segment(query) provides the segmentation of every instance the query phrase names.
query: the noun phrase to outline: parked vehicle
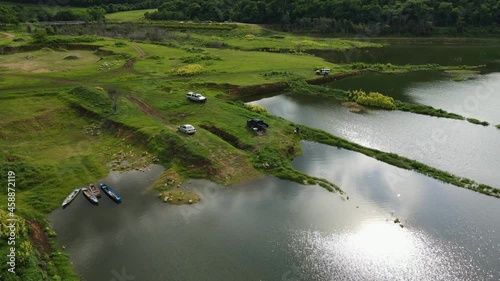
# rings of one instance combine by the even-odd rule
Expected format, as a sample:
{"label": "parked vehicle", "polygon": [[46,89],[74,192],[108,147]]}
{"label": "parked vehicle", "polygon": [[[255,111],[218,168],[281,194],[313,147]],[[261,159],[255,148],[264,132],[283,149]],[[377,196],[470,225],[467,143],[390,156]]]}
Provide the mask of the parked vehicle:
{"label": "parked vehicle", "polygon": [[194,134],[196,131],[195,127],[189,124],[184,124],[186,125],[182,125],[178,127],[178,131],[179,131],[186,134]]}
{"label": "parked vehicle", "polygon": [[87,199],[92,203],[94,204],[98,204],[98,200],[94,194],[87,188],[82,188],[82,192]]}
{"label": "parked vehicle", "polygon": [[100,182],[100,186],[104,193],[105,193],[113,200],[119,203],[120,203],[122,199],[120,195],[113,189],[105,184],[101,183]]}
{"label": "parked vehicle", "polygon": [[207,100],[207,98],[202,95],[198,93],[192,92],[188,92],[186,95],[187,98],[192,101],[199,102],[206,102]]}
{"label": "parked vehicle", "polygon": [[93,184],[90,184],[88,189],[97,197],[101,197],[101,193],[99,189]]}
{"label": "parked vehicle", "polygon": [[79,187],[78,189],[74,189],[65,199],[62,204],[62,206],[63,208],[67,206],[78,194],[80,191]]}
{"label": "parked vehicle", "polygon": [[248,120],[247,121],[247,127],[248,127],[257,134],[260,135],[261,135],[265,134],[269,125],[266,123],[261,119],[250,119]]}
{"label": "parked vehicle", "polygon": [[328,75],[330,73],[330,69],[318,69],[317,71],[316,69],[316,74],[319,75]]}

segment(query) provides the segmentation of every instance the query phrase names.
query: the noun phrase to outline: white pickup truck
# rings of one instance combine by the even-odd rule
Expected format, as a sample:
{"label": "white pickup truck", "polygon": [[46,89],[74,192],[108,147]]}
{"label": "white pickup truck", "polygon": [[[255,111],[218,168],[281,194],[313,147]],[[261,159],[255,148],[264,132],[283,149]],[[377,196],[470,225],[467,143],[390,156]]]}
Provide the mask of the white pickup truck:
{"label": "white pickup truck", "polygon": [[192,92],[188,92],[186,95],[187,98],[192,101],[199,102],[206,102],[207,100],[207,98],[202,95],[198,93]]}

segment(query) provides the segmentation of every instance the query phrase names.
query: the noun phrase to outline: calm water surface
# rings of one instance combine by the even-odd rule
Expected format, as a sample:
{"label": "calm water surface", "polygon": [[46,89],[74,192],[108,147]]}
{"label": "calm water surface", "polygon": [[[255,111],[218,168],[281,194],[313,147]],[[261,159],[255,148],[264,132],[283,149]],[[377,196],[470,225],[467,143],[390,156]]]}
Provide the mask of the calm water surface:
{"label": "calm water surface", "polygon": [[[282,95],[266,98],[253,102],[264,106],[273,114],[298,123],[321,129],[365,146],[402,155],[458,175],[467,177],[492,186],[500,187],[500,150],[498,145],[500,141],[500,130],[492,126],[485,127],[458,120],[439,118],[398,111],[371,110],[364,114],[354,114],[336,101],[303,95]],[[443,107],[462,108],[471,116],[489,121],[493,124],[500,123],[500,91],[490,89],[500,87],[497,80],[499,73],[479,77],[475,80],[460,83],[444,81],[439,82],[419,82],[393,91],[394,95],[403,95],[415,100]],[[467,89],[475,88],[477,83],[490,90],[487,95],[476,95]],[[479,105],[470,110],[469,100]],[[447,103],[442,96],[448,97]],[[388,75],[382,78],[389,79]]]}
{"label": "calm water surface", "polygon": [[[223,187],[204,180],[195,180],[184,185],[199,192],[204,200],[201,204],[190,206],[170,206],[157,199],[154,192],[147,189],[163,169],[155,165],[149,172],[112,173],[104,180],[120,192],[124,200],[120,206],[103,197],[99,206],[93,206],[80,195],[68,208],[54,211],[49,218],[58,234],[57,240],[60,245],[65,245],[76,270],[83,280],[113,280],[125,276],[139,280],[486,280],[498,280],[500,276],[497,265],[500,261],[500,222],[496,214],[500,213],[500,205],[496,199],[444,184],[416,173],[399,169],[357,153],[312,143],[304,142],[304,155],[294,160],[294,167],[310,174],[326,178],[340,185],[348,193],[342,197],[316,186],[307,187],[272,177],[267,177],[233,187]],[[405,228],[392,222],[398,217]]]}
{"label": "calm water surface", "polygon": [[400,100],[425,104],[459,114],[466,117],[471,117],[490,122],[495,125],[500,123],[500,73],[493,73],[482,75],[470,75],[471,80],[464,82],[455,82],[451,80],[454,76],[446,73],[435,71],[420,71],[407,73],[398,75],[374,73],[348,78],[329,84],[330,87],[347,90],[353,90],[362,89],[366,91],[376,91]]}
{"label": "calm water surface", "polygon": [[355,49],[346,51],[314,50],[308,52],[332,62],[339,63],[351,63],[355,62],[376,63],[390,63],[398,65],[413,64],[422,64],[459,65],[487,65],[493,69],[500,70],[500,44],[498,42],[493,42],[481,44],[453,44],[443,45],[429,44],[421,44],[417,42],[409,43],[402,43],[398,40],[390,40],[386,42],[391,45],[381,48],[373,48]]}

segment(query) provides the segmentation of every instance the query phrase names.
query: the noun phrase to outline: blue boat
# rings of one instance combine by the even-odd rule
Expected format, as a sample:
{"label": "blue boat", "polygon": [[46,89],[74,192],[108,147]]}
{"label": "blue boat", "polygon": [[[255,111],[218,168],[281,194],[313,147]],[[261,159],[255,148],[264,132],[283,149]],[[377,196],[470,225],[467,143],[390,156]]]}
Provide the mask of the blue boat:
{"label": "blue boat", "polygon": [[117,202],[121,202],[121,196],[114,190],[110,187],[103,183],[100,183],[100,186],[104,193],[105,193],[112,199]]}

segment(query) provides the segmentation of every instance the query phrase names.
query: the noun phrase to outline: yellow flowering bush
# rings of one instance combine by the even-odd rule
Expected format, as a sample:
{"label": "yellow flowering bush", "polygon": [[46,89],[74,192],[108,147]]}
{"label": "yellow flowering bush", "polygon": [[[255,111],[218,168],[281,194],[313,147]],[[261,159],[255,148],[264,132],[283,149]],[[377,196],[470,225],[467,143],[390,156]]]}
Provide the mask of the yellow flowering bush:
{"label": "yellow flowering bush", "polygon": [[189,76],[198,75],[204,72],[205,72],[205,70],[203,66],[198,64],[189,64],[184,66],[183,66],[173,69],[172,73],[175,75],[184,76]]}

